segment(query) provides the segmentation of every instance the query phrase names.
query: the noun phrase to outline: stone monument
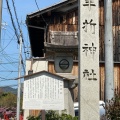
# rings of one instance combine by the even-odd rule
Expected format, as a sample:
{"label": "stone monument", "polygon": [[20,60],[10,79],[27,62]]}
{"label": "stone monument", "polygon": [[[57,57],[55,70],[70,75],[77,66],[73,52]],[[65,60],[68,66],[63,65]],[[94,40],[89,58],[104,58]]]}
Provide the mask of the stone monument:
{"label": "stone monument", "polygon": [[80,69],[79,74],[79,101],[80,105],[79,106],[80,115],[79,116],[79,120],[97,120],[101,119],[99,117],[99,19],[98,21],[99,17],[98,18],[99,12],[98,5],[99,1],[97,0],[79,0],[79,26],[79,49],[79,60],[80,64],[79,65]]}

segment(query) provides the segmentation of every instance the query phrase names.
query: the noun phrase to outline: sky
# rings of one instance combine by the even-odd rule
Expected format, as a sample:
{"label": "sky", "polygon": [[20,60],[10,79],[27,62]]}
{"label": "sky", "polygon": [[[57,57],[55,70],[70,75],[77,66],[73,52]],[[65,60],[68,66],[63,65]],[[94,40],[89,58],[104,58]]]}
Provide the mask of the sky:
{"label": "sky", "polygon": [[[17,87],[17,81],[13,79],[18,77],[19,56],[19,46],[17,38],[16,38],[14,29],[12,23],[8,8],[6,4],[6,1],[8,1],[10,10],[12,14],[13,21],[18,34],[20,36],[18,26],[17,24],[14,10],[12,0],[7,0],[3,0],[2,11],[2,26],[1,31],[0,50],[0,87],[3,86]],[[25,60],[30,58],[30,48],[28,31],[26,25],[25,21],[26,19],[26,15],[31,13],[34,12],[38,11],[38,10],[37,6],[38,5],[40,10],[46,7],[50,6],[59,2],[63,0],[13,0],[14,1],[15,9],[16,11],[19,24],[22,30],[24,43],[22,50],[22,55],[24,62],[24,67],[21,68],[24,68],[25,66]],[[25,74],[25,69],[22,69],[21,72],[21,76]],[[20,81],[23,82],[23,81],[24,80]],[[37,5],[35,4],[37,3]]]}

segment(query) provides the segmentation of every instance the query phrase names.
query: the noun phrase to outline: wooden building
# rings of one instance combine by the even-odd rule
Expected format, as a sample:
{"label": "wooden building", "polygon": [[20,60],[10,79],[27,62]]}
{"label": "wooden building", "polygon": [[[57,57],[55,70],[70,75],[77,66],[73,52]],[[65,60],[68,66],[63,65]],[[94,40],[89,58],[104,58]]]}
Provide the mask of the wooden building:
{"label": "wooden building", "polygon": [[[73,59],[72,69],[70,73],[75,76],[78,76],[78,1],[76,0],[66,0],[59,3],[31,14],[27,15],[26,21],[28,28],[29,33],[32,56],[38,60],[43,59],[48,61],[48,71],[52,73],[57,73],[55,69],[55,55],[58,53],[67,53],[72,55]],[[119,88],[117,92],[120,92],[120,25],[120,0],[113,0],[113,29],[114,53],[114,82],[115,88]],[[104,87],[105,75],[104,70],[105,66],[104,60],[105,62],[104,45],[104,0],[100,0],[99,3],[99,34],[100,52],[99,56],[100,66],[100,99],[104,101]]]}

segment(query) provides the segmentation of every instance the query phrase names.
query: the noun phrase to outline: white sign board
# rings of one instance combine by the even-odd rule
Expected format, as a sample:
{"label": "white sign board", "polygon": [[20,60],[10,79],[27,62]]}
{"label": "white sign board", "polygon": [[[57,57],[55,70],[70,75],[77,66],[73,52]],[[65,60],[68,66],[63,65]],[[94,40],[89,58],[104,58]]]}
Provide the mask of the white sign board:
{"label": "white sign board", "polygon": [[54,77],[43,75],[39,76],[33,77],[26,77],[28,78],[24,81],[24,85],[23,100],[23,109],[28,109],[43,110],[41,109],[48,110],[64,110],[64,91],[63,80],[61,79],[57,79],[60,77]]}

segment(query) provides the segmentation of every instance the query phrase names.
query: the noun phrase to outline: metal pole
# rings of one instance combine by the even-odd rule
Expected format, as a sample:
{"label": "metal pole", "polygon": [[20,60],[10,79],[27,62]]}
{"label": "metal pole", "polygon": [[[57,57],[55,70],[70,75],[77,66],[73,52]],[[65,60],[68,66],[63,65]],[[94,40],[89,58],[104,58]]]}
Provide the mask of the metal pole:
{"label": "metal pole", "polygon": [[18,85],[17,98],[17,120],[19,120],[20,114],[20,100],[21,86],[21,78],[20,80],[21,72],[21,68],[22,54],[22,38],[20,34],[20,41],[19,39],[20,44],[19,49],[19,62],[18,75],[18,79],[19,77],[18,81]]}
{"label": "metal pole", "polygon": [[112,27],[112,0],[104,0],[104,5],[105,15],[104,13],[105,19],[105,40],[104,38],[105,42],[105,101],[108,100],[112,100],[110,99],[114,97],[114,74],[113,59],[113,42]]}
{"label": "metal pole", "polygon": [[78,43],[79,41],[78,46],[78,60],[79,58],[78,67],[78,109],[79,107],[78,116],[78,120],[80,120],[81,110],[80,112],[80,107],[81,101],[80,100],[81,94],[80,90],[81,92],[80,85],[80,57],[81,55],[80,50],[81,52],[80,43],[81,45],[80,36],[81,36],[80,31],[80,19],[81,21],[80,16],[80,7],[81,5],[80,0],[78,0],[78,14],[79,12],[78,17]]}
{"label": "metal pole", "polygon": [[41,116],[42,120],[45,120],[45,110],[42,110],[41,112]]}
{"label": "metal pole", "polygon": [[1,30],[2,18],[2,2],[4,1],[0,0],[0,46],[1,44]]}

